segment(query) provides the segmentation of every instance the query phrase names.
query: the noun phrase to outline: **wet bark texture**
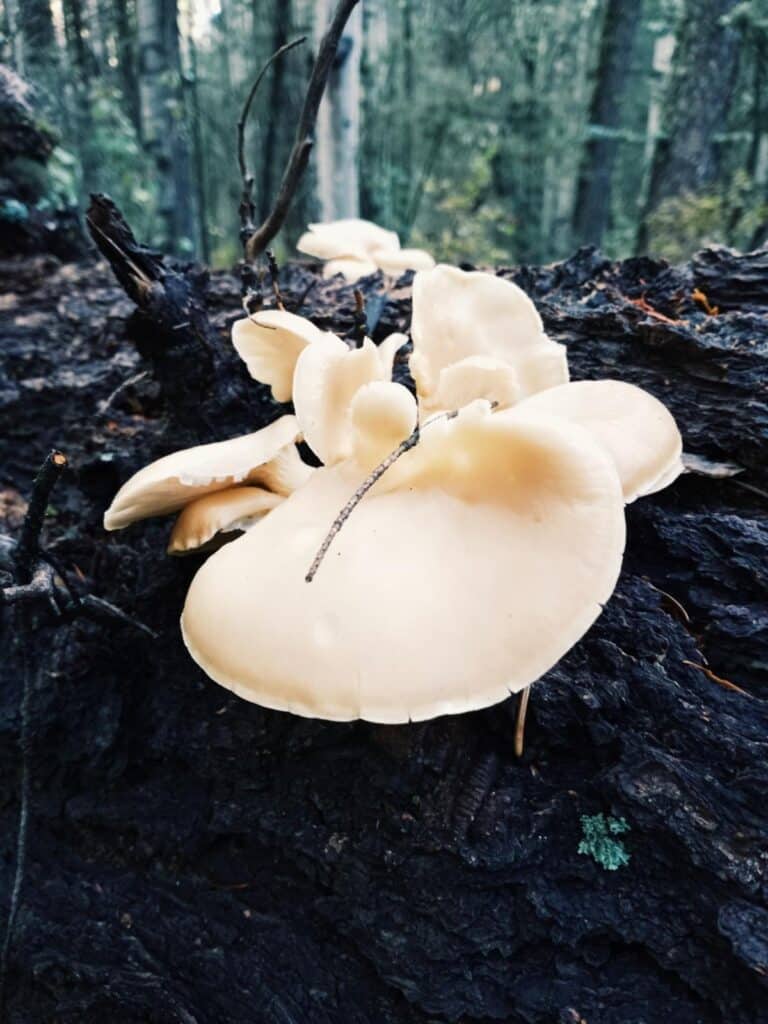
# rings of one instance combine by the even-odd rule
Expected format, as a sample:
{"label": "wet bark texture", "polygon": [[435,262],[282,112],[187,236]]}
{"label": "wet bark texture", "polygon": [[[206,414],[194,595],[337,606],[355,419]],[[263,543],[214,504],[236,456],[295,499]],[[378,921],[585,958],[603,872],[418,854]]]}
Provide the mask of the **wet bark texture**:
{"label": "wet bark texture", "polygon": [[[149,460],[197,440],[182,382],[197,396],[200,436],[229,437],[265,424],[280,412],[232,354],[227,331],[239,308],[238,283],[226,274],[202,277],[146,256],[147,294],[165,307],[159,289],[169,291],[197,326],[174,351],[168,324],[147,301],[138,314],[105,265],[63,265],[49,256],[5,262],[0,417],[3,515],[7,532],[16,532],[33,473],[52,445],[66,451],[72,467],[54,494],[43,542],[62,570],[161,633],[156,642],[125,626],[55,622],[39,608],[30,634],[6,613],[0,712],[0,930],[4,927],[14,872],[22,761],[30,772],[26,859],[5,982],[8,1022],[244,1024],[422,1024],[503,1021],[509,1024],[757,1024],[768,1019],[768,687],[768,526],[768,359],[766,254],[744,257],[711,250],[681,269],[642,259],[613,264],[584,249],[563,265],[504,270],[537,300],[550,335],[568,345],[573,378],[617,377],[643,385],[670,405],[683,430],[687,450],[709,460],[665,492],[629,508],[627,560],[617,591],[592,631],[532,691],[524,757],[512,756],[515,700],[472,714],[399,728],[303,720],[245,703],[209,681],[186,655],[177,629],[184,593],[200,559],[172,560],[164,553],[171,522],[157,519],[108,536],[100,515],[121,482]],[[610,872],[581,852],[583,814],[625,818],[628,864]],[[302,310],[322,326],[344,331],[353,322],[352,288],[318,279]],[[381,308],[375,339],[410,322],[407,278],[379,304],[380,277],[364,282],[370,309]],[[293,265],[282,275],[289,307],[314,278],[312,268]],[[31,694],[29,742],[19,751],[19,704],[25,670]],[[698,285],[722,311],[713,317],[690,295]]]}

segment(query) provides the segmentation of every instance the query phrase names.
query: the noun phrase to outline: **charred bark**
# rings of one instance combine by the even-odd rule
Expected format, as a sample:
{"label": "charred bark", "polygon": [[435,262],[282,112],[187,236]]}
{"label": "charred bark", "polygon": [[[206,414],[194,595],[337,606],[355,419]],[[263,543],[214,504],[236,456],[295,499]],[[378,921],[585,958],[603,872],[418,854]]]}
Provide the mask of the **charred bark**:
{"label": "charred bark", "polygon": [[[55,261],[7,263],[0,429],[5,519],[11,531],[30,480],[52,442],[68,452],[73,477],[57,494],[42,542],[64,568],[76,566],[92,590],[161,633],[158,642],[88,619],[40,631],[30,675],[29,814],[25,879],[9,953],[6,992],[8,1022],[172,1022],[416,1024],[499,1020],[511,1024],[761,1024],[768,1019],[767,711],[768,617],[767,544],[768,428],[765,272],[760,259],[714,251],[677,270],[645,259],[614,263],[584,249],[562,265],[504,270],[535,297],[550,335],[567,344],[574,378],[619,377],[643,385],[670,404],[683,429],[687,450],[707,459],[665,493],[630,506],[626,564],[617,592],[588,636],[532,690],[524,758],[513,757],[514,700],[475,714],[401,727],[307,721],[247,704],[208,681],[189,659],[179,638],[178,615],[198,559],[172,560],[163,555],[170,523],[150,520],[116,536],[101,531],[101,513],[120,482],[149,460],[188,443],[189,432],[157,356],[143,358],[126,336],[137,331],[131,305],[101,267],[60,267]],[[146,251],[106,220],[122,256],[113,263],[156,344],[171,342],[161,296],[198,315],[214,355],[202,404],[217,438],[254,429],[280,412],[229,356],[228,328],[239,307],[239,281],[220,274],[194,288],[188,271]],[[19,666],[6,660],[0,692],[0,915],[8,911],[18,811]],[[630,830],[619,836],[629,862],[610,872],[581,852],[583,815],[624,818]],[[318,278],[303,311],[321,326],[344,332],[354,315],[352,288]],[[386,297],[376,339],[409,323],[410,294],[403,288]],[[314,277],[289,265],[281,282],[289,308]],[[731,297],[715,317],[690,295],[694,286]],[[198,346],[177,363],[178,373],[197,373]]]}

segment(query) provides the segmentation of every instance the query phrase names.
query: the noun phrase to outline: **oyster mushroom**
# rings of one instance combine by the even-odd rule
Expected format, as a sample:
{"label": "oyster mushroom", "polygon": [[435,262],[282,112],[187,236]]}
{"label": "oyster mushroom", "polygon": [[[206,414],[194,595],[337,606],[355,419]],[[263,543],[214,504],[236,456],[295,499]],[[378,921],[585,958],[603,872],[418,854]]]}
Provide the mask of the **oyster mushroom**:
{"label": "oyster mushroom", "polygon": [[358,219],[343,219],[331,222],[310,224],[309,230],[302,235],[297,244],[298,250],[325,261],[324,276],[330,277],[340,273],[351,283],[380,269],[386,274],[398,275],[407,270],[424,270],[434,266],[434,260],[427,252],[417,249],[402,249],[397,234],[382,228],[369,221]]}
{"label": "oyster mushroom", "polygon": [[[414,347],[409,364],[424,411],[452,408],[449,399],[461,384],[465,399],[488,397],[494,373],[499,379],[499,397],[508,403],[568,381],[566,348],[546,337],[539,314],[530,298],[514,283],[484,272],[465,272],[447,265],[438,265],[434,269],[416,274],[413,285],[412,337]],[[479,366],[475,361],[479,357],[486,362]]]}
{"label": "oyster mushroom", "polygon": [[282,496],[259,487],[243,486],[212,493],[197,499],[184,507],[174,524],[167,550],[169,554],[182,555],[208,546],[217,536],[244,531],[283,500]]}
{"label": "oyster mushroom", "polygon": [[[206,496],[227,494],[236,491],[241,484],[258,485],[262,492],[269,492],[277,501],[291,493],[308,479],[313,469],[303,463],[294,444],[300,433],[295,416],[284,416],[263,429],[241,437],[182,450],[159,459],[137,472],[121,487],[104,516],[104,527],[108,530],[122,529],[141,519],[175,512]],[[193,533],[203,534],[199,526],[188,532],[182,524],[173,543],[189,550]],[[221,498],[219,504],[214,502],[202,507],[206,515],[223,517],[227,499]],[[191,523],[193,515],[191,511],[186,523]]]}
{"label": "oyster mushroom", "polygon": [[[503,417],[492,414],[487,402],[475,402],[453,418],[430,424],[418,446],[407,452],[356,506],[311,586],[304,581],[307,568],[339,510],[361,484],[369,470],[354,457],[317,471],[310,480],[241,538],[217,552],[197,571],[182,616],[183,637],[191,655],[211,678],[246,699],[302,715],[337,720],[363,719],[394,723],[481,708],[501,700],[539,678],[579,639],[597,616],[615,586],[624,547],[623,495],[613,463],[585,430],[555,417],[547,419],[517,411]],[[392,416],[375,414],[380,396],[369,390],[355,401],[355,424],[373,442],[380,428],[392,441]]]}
{"label": "oyster mushroom", "polygon": [[681,435],[673,416],[661,402],[643,389],[625,382],[607,379],[575,382],[548,389],[526,399],[519,407],[527,413],[558,417],[585,428],[612,458],[621,481],[626,503],[631,503],[639,497],[657,492],[672,483],[683,470]]}

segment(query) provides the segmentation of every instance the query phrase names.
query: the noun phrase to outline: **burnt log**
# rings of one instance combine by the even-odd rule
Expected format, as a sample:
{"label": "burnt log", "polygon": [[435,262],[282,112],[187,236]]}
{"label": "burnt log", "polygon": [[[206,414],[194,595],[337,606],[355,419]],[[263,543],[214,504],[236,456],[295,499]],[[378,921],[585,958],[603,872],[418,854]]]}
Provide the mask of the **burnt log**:
{"label": "burnt log", "polygon": [[[90,589],[159,633],[157,641],[117,623],[80,618],[61,624],[40,610],[33,638],[19,636],[9,615],[3,618],[5,660],[0,698],[0,930],[12,900],[22,763],[30,775],[26,859],[7,961],[4,1018],[12,1022],[412,1024],[503,1020],[507,1024],[760,1024],[768,1019],[768,524],[768,271],[763,260],[711,251],[678,268],[649,260],[609,261],[590,249],[559,265],[500,270],[523,285],[538,303],[551,336],[568,345],[573,378],[615,377],[640,384],[670,404],[696,467],[667,491],[629,507],[626,564],[616,593],[586,638],[532,690],[523,758],[513,756],[515,700],[472,714],[398,727],[303,720],[245,703],[208,680],[186,655],[177,629],[184,593],[200,559],[169,560],[164,554],[170,522],[155,519],[110,536],[101,529],[101,514],[119,484],[149,460],[190,442],[190,411],[164,368],[169,324],[146,304],[137,314],[103,265],[63,266],[53,259],[5,262],[0,416],[1,500],[6,533],[18,532],[24,497],[38,465],[51,446],[66,451],[72,468],[48,511],[42,547]],[[206,278],[163,262],[151,264],[155,298],[174,272],[193,301],[206,344],[187,336],[175,366],[206,383],[199,395],[203,428],[222,438],[257,428],[282,412],[233,358],[227,332],[240,307],[239,281],[223,273]],[[353,288],[290,264],[280,280],[286,303],[341,334],[355,321]],[[410,321],[408,276],[384,297],[380,276],[362,282],[368,306],[377,310],[376,341]],[[614,867],[588,839],[589,823],[627,824],[609,839],[624,855]],[[23,659],[30,683],[29,732],[24,752],[18,748]],[[696,287],[722,312],[708,314]]]}

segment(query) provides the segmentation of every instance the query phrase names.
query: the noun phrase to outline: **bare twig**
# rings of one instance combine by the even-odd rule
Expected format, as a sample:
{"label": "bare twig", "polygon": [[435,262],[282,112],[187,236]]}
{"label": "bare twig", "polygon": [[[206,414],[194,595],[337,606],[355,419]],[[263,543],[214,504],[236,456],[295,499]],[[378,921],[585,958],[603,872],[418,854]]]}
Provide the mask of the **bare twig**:
{"label": "bare twig", "polygon": [[[311,583],[334,539],[359,503],[374,485],[399,458],[418,444],[421,436],[422,427],[417,424],[413,432],[377,466],[356,490],[337,516],[317,553],[305,578],[306,583]],[[452,419],[459,415],[457,409],[434,417],[426,423],[424,428],[442,419]]]}
{"label": "bare twig", "polygon": [[[253,218],[255,213],[252,197],[254,179],[252,174],[248,171],[245,153],[245,129],[251,106],[260,85],[264,77],[272,64],[285,53],[306,41],[307,37],[303,36],[282,46],[272,54],[263,66],[250,89],[237,124],[237,155],[242,184],[242,190],[239,211],[243,236],[243,245],[254,230]],[[271,116],[276,116],[276,112],[272,111]]]}
{"label": "bare twig", "polygon": [[350,333],[350,337],[358,348],[363,345],[367,330],[367,318],[364,294],[358,289],[354,289],[355,307],[355,311],[353,317],[353,325]]}
{"label": "bare twig", "polygon": [[333,63],[340,37],[348,19],[359,0],[339,0],[329,27],[320,43],[317,55],[307,88],[294,142],[273,207],[265,220],[251,235],[245,245],[246,259],[253,260],[264,251],[283,225],[299,183],[306,168],[313,142],[313,132],[318,110]]}
{"label": "bare twig", "polygon": [[34,481],[28,508],[24,520],[20,537],[14,553],[14,563],[16,583],[23,584],[30,582],[33,565],[39,552],[39,539],[51,491],[67,465],[67,457],[59,451],[53,449],[46,457]]}
{"label": "bare twig", "polygon": [[275,299],[278,309],[284,311],[285,307],[279,283],[279,268],[276,259],[272,250],[267,250],[266,256],[267,256],[268,269]]}
{"label": "bare twig", "polygon": [[531,686],[529,685],[521,691],[518,705],[515,728],[514,741],[514,751],[517,758],[522,757],[524,750],[524,743],[525,725],[530,694]]}

